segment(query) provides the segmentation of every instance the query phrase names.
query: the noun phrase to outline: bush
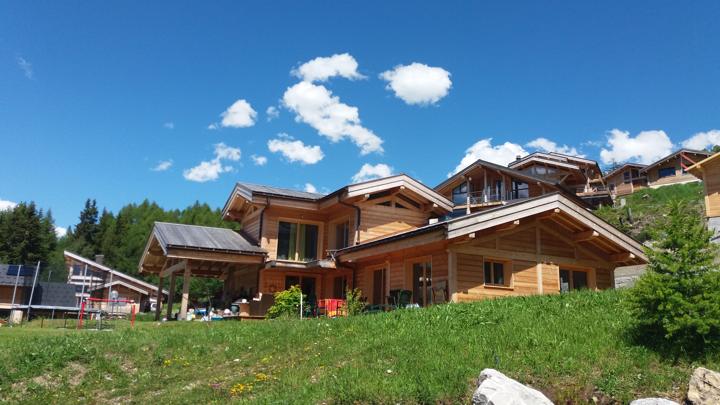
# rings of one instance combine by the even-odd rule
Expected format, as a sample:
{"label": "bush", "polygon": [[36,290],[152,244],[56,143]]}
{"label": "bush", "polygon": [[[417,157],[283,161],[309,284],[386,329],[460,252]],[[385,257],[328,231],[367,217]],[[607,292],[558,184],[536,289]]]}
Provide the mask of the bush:
{"label": "bush", "polygon": [[652,249],[648,249],[649,264],[645,273],[630,292],[629,303],[635,318],[636,331],[647,340],[671,344],[679,352],[695,352],[704,351],[714,339],[720,338],[720,266],[716,263],[717,247],[711,242],[712,232],[708,231],[700,216],[685,204],[675,202],[670,204],[668,214],[658,219],[658,224],[651,232],[654,242]]}
{"label": "bush", "polygon": [[288,290],[281,291],[274,294],[275,300],[273,305],[269,309],[266,315],[267,318],[281,318],[279,317],[290,318],[299,317],[300,310],[301,296],[303,301],[306,302],[306,296],[302,292],[299,286],[291,286]]}
{"label": "bush", "polygon": [[366,305],[361,299],[362,294],[361,290],[357,288],[353,289],[346,289],[346,301],[345,305],[347,312],[349,316],[357,315],[361,314],[364,310]]}

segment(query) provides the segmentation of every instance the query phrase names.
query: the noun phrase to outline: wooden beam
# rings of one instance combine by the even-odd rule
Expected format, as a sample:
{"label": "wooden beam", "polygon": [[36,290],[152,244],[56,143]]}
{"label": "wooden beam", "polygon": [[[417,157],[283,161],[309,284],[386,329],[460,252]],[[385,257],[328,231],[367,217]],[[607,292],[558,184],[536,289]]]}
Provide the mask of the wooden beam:
{"label": "wooden beam", "polygon": [[559,208],[555,208],[555,209],[539,214],[537,217],[541,219],[545,218],[549,218],[554,216],[560,214],[560,210]]}
{"label": "wooden beam", "polygon": [[156,297],[156,307],[155,320],[158,321],[160,320],[163,293],[162,292],[163,278],[159,276]]}
{"label": "wooden beam", "polygon": [[175,285],[176,279],[176,273],[172,272],[170,276],[170,279],[168,295],[166,315],[166,320],[170,320],[172,316],[172,309],[174,298]]}
{"label": "wooden beam", "polygon": [[587,230],[589,231],[585,231],[573,234],[573,239],[575,242],[579,242],[588,241],[593,239],[599,237],[599,233],[597,231],[593,230]]}
{"label": "wooden beam", "polygon": [[190,281],[191,271],[189,265],[185,267],[183,282],[183,289],[181,302],[180,315],[180,319],[185,320],[187,317],[187,310],[189,298],[189,293]]}
{"label": "wooden beam", "polygon": [[618,263],[621,262],[626,262],[634,259],[637,257],[633,254],[628,252],[624,252],[620,253],[614,254],[610,256],[611,261]]}
{"label": "wooden beam", "polygon": [[504,224],[500,225],[495,228],[496,231],[504,231],[511,230],[515,228],[520,225],[520,220],[514,220],[514,221]]}
{"label": "wooden beam", "polygon": [[212,251],[197,250],[174,248],[169,248],[167,254],[168,258],[188,259],[214,261],[239,263],[254,264],[258,264],[264,262],[264,255],[254,255],[238,253],[231,253]]}
{"label": "wooden beam", "polygon": [[187,264],[187,260],[181,260],[181,261],[161,271],[160,276],[161,277],[167,277],[171,275],[176,272],[185,268]]}

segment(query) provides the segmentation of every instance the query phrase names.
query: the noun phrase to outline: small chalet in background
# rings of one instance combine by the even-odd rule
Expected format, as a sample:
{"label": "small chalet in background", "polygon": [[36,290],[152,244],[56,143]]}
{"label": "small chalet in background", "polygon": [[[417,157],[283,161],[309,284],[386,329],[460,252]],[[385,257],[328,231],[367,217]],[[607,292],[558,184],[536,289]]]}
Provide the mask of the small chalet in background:
{"label": "small chalet in background", "polygon": [[687,168],[687,172],[691,174],[704,182],[705,204],[708,227],[716,231],[715,241],[720,243],[720,153],[717,153]]}
{"label": "small chalet in background", "polygon": [[641,171],[647,167],[646,165],[634,163],[627,163],[611,171],[604,176],[604,179],[610,192],[613,197],[627,195],[648,187],[647,175],[641,172]]}
{"label": "small chalet in background", "polygon": [[[96,256],[96,260],[91,260],[71,252],[64,251],[65,264],[68,268],[68,283],[73,286],[77,306],[79,307],[82,298],[92,298],[111,299],[111,291],[116,291],[118,295],[117,299],[134,300],[136,308],[136,312],[148,309],[151,303],[156,303],[157,291],[154,285],[103,265],[103,259],[101,255]],[[130,305],[115,304],[112,310],[130,312]],[[94,302],[90,304],[93,308],[104,309],[99,307],[107,304]],[[163,289],[162,294],[167,295],[167,291]]]}
{"label": "small chalet in background", "polygon": [[643,168],[638,172],[646,177],[648,186],[654,188],[674,184],[678,184],[699,181],[698,178],[687,172],[688,168],[698,162],[710,156],[711,152],[686,149],[681,149]]}

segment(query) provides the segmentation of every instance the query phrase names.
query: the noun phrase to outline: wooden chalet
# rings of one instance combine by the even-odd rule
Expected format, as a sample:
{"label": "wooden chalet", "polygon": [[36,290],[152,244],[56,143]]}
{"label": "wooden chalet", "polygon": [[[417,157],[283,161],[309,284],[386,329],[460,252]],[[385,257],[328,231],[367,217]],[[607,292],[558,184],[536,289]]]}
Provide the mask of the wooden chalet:
{"label": "wooden chalet", "polygon": [[621,196],[631,194],[634,192],[648,187],[647,175],[641,172],[646,166],[646,165],[634,163],[627,163],[609,172],[604,176],[604,180],[612,196]]}
{"label": "wooden chalet", "polygon": [[716,234],[714,240],[720,244],[720,153],[716,153],[708,157],[687,168],[687,172],[703,181],[704,185],[705,203],[706,216],[708,221],[708,227],[714,230]]}
{"label": "wooden chalet", "polygon": [[535,152],[524,157],[519,157],[514,161],[508,164],[508,167],[520,171],[548,180],[564,187],[583,199],[593,206],[612,203],[609,192],[605,184],[601,169],[596,161],[581,157],[568,155],[555,152]]}
{"label": "wooden chalet", "polygon": [[[131,300],[135,302],[136,312],[148,309],[151,303],[157,301],[157,291],[154,285],[104,265],[102,256],[96,256],[94,261],[69,251],[64,251],[64,258],[68,271],[68,278],[67,283],[73,285],[75,290],[76,304],[79,308],[82,298],[90,298],[111,299],[111,291],[117,292],[119,300]],[[114,304],[113,311],[130,312],[132,308],[128,305]],[[99,309],[106,309],[108,303],[94,302],[88,304],[90,308]],[[163,290],[161,294],[167,296],[168,290]]]}
{"label": "wooden chalet", "polygon": [[699,181],[698,178],[687,172],[688,168],[698,162],[710,156],[711,152],[686,149],[681,149],[673,153],[652,163],[640,170],[640,174],[647,176],[648,187],[655,188],[675,184],[680,184]]}
{"label": "wooden chalet", "polygon": [[[343,298],[347,288],[358,287],[369,304],[387,304],[394,290],[410,291],[412,303],[422,306],[451,300],[460,301],[508,295],[554,293],[575,288],[611,288],[615,266],[645,263],[641,245],[592,214],[587,203],[565,186],[522,171],[478,161],[433,189],[404,174],[346,186],[326,195],[238,182],[223,208],[223,219],[239,223],[240,231],[156,222],[139,265],[141,272],[158,274],[160,287],[168,277],[172,289],[176,273],[188,280],[192,277],[214,277],[224,280],[224,298],[227,303],[280,291],[299,284],[309,299]],[[181,311],[182,317],[188,306],[188,292],[184,290]]]}

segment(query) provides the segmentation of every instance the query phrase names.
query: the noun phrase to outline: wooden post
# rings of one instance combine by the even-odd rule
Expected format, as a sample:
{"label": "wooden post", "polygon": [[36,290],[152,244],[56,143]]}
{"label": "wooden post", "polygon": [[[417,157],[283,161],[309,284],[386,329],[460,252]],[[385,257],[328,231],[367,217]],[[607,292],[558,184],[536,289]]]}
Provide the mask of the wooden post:
{"label": "wooden post", "polygon": [[470,181],[469,177],[466,177],[466,214],[470,214],[471,212],[470,206],[471,202],[471,198]]}
{"label": "wooden post", "polygon": [[448,286],[449,300],[452,302],[457,302],[458,298],[457,293],[457,257],[456,252],[448,249]]}
{"label": "wooden post", "polygon": [[162,277],[159,277],[158,281],[158,285],[156,295],[156,303],[155,320],[158,321],[160,320],[162,301],[162,291],[163,281],[164,281]]}
{"label": "wooden post", "polygon": [[172,309],[174,301],[174,296],[176,277],[176,272],[173,272],[170,277],[169,287],[169,291],[167,303],[166,317],[169,321],[172,316]]}
{"label": "wooden post", "polygon": [[190,271],[190,267],[189,263],[186,263],[183,280],[183,289],[181,302],[180,315],[180,319],[185,320],[186,319],[188,303],[189,299]]}

